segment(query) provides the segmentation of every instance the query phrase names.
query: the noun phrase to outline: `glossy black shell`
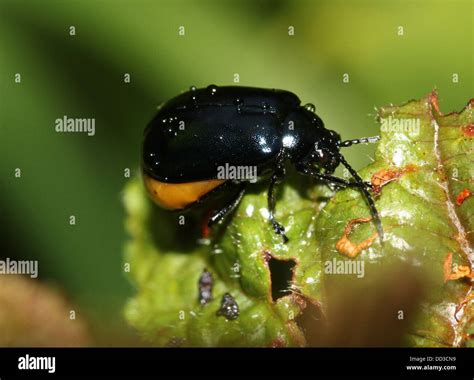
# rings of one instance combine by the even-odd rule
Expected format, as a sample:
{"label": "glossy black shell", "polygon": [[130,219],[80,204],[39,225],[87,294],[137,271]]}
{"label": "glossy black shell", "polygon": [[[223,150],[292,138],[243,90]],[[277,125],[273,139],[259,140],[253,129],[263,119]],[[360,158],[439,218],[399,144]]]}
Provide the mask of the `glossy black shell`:
{"label": "glossy black shell", "polygon": [[[315,142],[325,130],[322,121],[315,114],[300,106],[300,101],[296,95],[288,91],[247,87],[224,87],[210,86],[203,89],[192,89],[170,100],[161,107],[156,115],[146,128],[143,149],[143,169],[150,176],[163,182],[176,183],[192,182],[216,178],[219,166],[229,165],[238,166],[257,166],[259,176],[273,169],[276,161],[285,150],[288,158],[299,159],[313,148]],[[288,130],[288,119],[290,115],[296,126]],[[291,143],[284,147],[284,140]],[[283,139],[290,134],[290,139]]]}

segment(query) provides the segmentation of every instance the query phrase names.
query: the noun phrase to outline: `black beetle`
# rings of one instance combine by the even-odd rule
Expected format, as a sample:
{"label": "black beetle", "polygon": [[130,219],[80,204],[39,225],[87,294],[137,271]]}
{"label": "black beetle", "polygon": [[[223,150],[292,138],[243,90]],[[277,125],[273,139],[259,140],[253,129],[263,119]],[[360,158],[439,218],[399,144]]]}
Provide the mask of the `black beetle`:
{"label": "black beetle", "polygon": [[[298,97],[293,93],[282,90],[232,86],[220,87],[212,85],[199,90],[195,87],[165,103],[145,129],[142,162],[145,185],[155,202],[168,209],[182,210],[203,202],[224,187],[235,186],[235,194],[231,201],[213,214],[209,220],[209,225],[213,225],[234,209],[240,201],[251,178],[235,175],[254,171],[251,179],[269,176],[268,200],[269,218],[276,233],[282,235],[284,242],[288,240],[284,233],[284,227],[275,220],[275,186],[285,175],[285,162],[290,161],[299,172],[341,187],[357,187],[364,193],[381,239],[383,234],[380,218],[369,191],[370,187],[347,162],[340,152],[340,148],[360,143],[377,142],[379,137],[373,137],[342,141],[339,134],[326,128],[311,104],[301,105]],[[356,181],[350,182],[332,175],[340,162],[346,167]]]}

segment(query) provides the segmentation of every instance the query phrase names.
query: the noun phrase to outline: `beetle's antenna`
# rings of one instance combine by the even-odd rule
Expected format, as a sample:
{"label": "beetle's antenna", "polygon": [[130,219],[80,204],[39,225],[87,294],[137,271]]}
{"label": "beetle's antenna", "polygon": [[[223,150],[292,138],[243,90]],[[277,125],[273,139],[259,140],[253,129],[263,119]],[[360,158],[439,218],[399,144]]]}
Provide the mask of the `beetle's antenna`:
{"label": "beetle's antenna", "polygon": [[374,137],[369,137],[356,139],[348,140],[344,141],[339,144],[340,147],[348,147],[355,144],[368,143],[374,143],[379,141],[380,140],[380,136],[372,136]]}
{"label": "beetle's antenna", "polygon": [[380,216],[377,209],[376,209],[374,201],[370,193],[367,188],[368,187],[360,176],[349,164],[342,155],[338,155],[340,156],[340,161],[348,170],[355,180],[357,184],[359,184],[361,189],[364,194],[374,220],[381,242],[383,241],[384,232],[382,226]]}

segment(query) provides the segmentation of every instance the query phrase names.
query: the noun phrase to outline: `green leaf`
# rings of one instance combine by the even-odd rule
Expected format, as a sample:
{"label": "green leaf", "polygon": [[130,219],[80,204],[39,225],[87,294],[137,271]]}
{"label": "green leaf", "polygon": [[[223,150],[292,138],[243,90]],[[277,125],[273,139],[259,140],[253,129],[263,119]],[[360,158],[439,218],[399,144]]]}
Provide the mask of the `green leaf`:
{"label": "green leaf", "polygon": [[[459,206],[459,194],[467,189],[474,193],[472,155],[474,148],[472,133],[473,116],[470,105],[461,112],[443,115],[437,110],[437,99],[434,93],[420,100],[379,109],[379,117],[383,127],[374,162],[360,172],[364,179],[380,185],[375,199],[385,230],[383,246],[374,236],[375,229],[372,223],[359,223],[348,236],[344,231],[351,220],[370,217],[370,212],[359,191],[351,189],[338,191],[334,196],[327,186],[297,174],[291,174],[279,188],[276,217],[286,228],[289,241],[286,245],[274,233],[267,220],[266,183],[253,184],[230,219],[213,228],[207,242],[199,241],[201,216],[197,214],[184,214],[184,225],[179,215],[160,210],[147,197],[139,178],[134,178],[125,186],[124,201],[127,213],[126,225],[131,238],[126,247],[126,263],[130,264],[130,276],[138,291],[125,308],[127,320],[150,342],[157,345],[214,346],[291,346],[348,344],[351,324],[364,331],[352,343],[359,345],[371,344],[377,327],[352,320],[348,304],[359,311],[359,321],[369,321],[377,317],[383,328],[401,329],[390,343],[428,346],[470,344],[466,334],[473,329],[472,307],[468,297],[471,287],[469,276],[445,281],[445,265],[448,254],[452,252],[452,267],[470,271],[472,260],[474,200],[468,195]],[[198,299],[198,282],[204,268],[212,273],[214,281],[213,300],[202,306]],[[239,318],[232,320],[217,314],[225,293],[231,294],[239,305]],[[344,237],[355,244],[366,241],[366,247],[351,259],[337,243]],[[329,271],[334,264],[345,265],[345,274],[339,274]],[[348,329],[338,341],[328,338]],[[357,293],[345,291],[342,285],[351,290],[363,289]],[[414,297],[418,290],[425,297]],[[398,271],[404,265],[411,269]],[[291,279],[288,285],[283,273]]]}
{"label": "green leaf", "polygon": [[[471,267],[473,256],[473,212],[474,199],[468,198],[459,207],[456,201],[459,194],[464,188],[474,192],[474,168],[472,161],[474,150],[473,136],[469,132],[473,122],[471,103],[460,113],[442,115],[438,110],[436,92],[419,100],[411,101],[401,106],[382,107],[379,111],[379,117],[382,122],[382,138],[377,148],[375,162],[361,171],[362,178],[368,180],[387,171],[401,171],[401,176],[383,186],[375,202],[381,214],[385,232],[384,247],[376,242],[354,259],[364,261],[366,278],[370,279],[377,271],[402,263],[410,263],[422,277],[426,292],[426,300],[419,308],[419,312],[407,338],[411,345],[458,345],[462,343],[464,319],[472,318],[472,314],[467,313],[462,317],[462,309],[457,315],[461,322],[456,321],[455,311],[466,298],[471,290],[471,281],[467,278],[444,282],[444,263],[449,252],[453,254],[453,270],[462,266]],[[341,254],[335,247],[335,243],[343,234],[344,227],[350,220],[370,215],[359,193],[352,190],[338,192],[327,206],[316,223],[320,231],[320,251],[324,260],[341,259]],[[350,238],[359,241],[366,239],[375,231],[369,224],[363,224]]]}
{"label": "green leaf", "polygon": [[[292,183],[300,188],[309,190],[301,193],[292,186],[282,186],[279,202],[278,216],[288,229],[289,244],[285,245],[273,232],[266,220],[267,205],[265,185],[259,184],[245,196],[230,223],[225,223],[214,230],[209,244],[197,244],[197,236],[189,231],[199,229],[190,216],[185,215],[185,226],[179,225],[179,214],[167,214],[149,202],[139,178],[131,179],[125,190],[124,201],[127,212],[127,228],[132,238],[126,248],[126,262],[130,264],[130,275],[138,290],[137,296],[130,301],[126,308],[126,316],[130,323],[151,341],[159,345],[179,343],[186,345],[209,346],[250,345],[259,346],[304,345],[304,336],[293,319],[300,311],[292,296],[286,296],[273,303],[267,258],[270,253],[280,259],[297,258],[301,263],[295,271],[295,276],[302,280],[310,275],[317,279],[321,264],[316,260],[315,219],[316,212],[331,193],[325,186],[315,186],[310,179],[297,176]],[[198,301],[198,280],[205,267],[214,275],[213,301],[201,307]],[[229,292],[239,304],[240,314],[236,320],[229,320],[216,314],[220,307],[221,297]],[[173,249],[173,242],[177,248],[184,239],[190,239],[192,246]],[[304,288],[316,293],[316,285],[307,283]],[[291,213],[285,210],[284,205],[291,205]]]}

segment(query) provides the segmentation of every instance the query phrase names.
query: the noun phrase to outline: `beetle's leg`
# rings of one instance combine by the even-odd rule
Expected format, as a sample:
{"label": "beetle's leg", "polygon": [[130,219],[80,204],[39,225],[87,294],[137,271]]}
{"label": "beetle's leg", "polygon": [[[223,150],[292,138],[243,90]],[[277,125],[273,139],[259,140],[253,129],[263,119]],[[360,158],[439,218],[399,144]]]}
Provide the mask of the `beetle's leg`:
{"label": "beetle's leg", "polygon": [[[371,211],[378,233],[381,243],[383,243],[384,233],[380,216],[374,202],[373,198],[369,192],[366,186],[361,186],[361,190],[364,194],[367,203]],[[358,173],[352,168],[342,155],[340,155],[339,160],[346,168],[349,171],[356,182],[357,183],[365,184],[365,183]]]}
{"label": "beetle's leg", "polygon": [[282,179],[285,174],[285,171],[283,166],[280,164],[272,175],[268,191],[268,202],[269,218],[274,230],[277,234],[281,235],[284,243],[288,243],[288,239],[285,233],[285,228],[281,224],[277,222],[274,216],[275,211],[276,199],[276,192],[275,185]]}
{"label": "beetle's leg", "polygon": [[217,223],[223,219],[227,215],[231,213],[237,206],[240,202],[244,194],[247,183],[246,182],[242,182],[239,187],[239,189],[235,196],[225,205],[220,209],[215,212],[210,218],[208,222],[209,227]]}
{"label": "beetle's leg", "polygon": [[371,184],[364,181],[362,179],[359,175],[345,160],[341,155],[340,159],[343,164],[349,171],[356,181],[354,183],[346,181],[340,178],[325,174],[316,172],[310,168],[304,165],[297,166],[297,170],[303,174],[304,174],[327,181],[333,182],[337,184],[346,185],[346,187],[358,187],[362,191],[374,218],[375,224],[381,241],[383,241],[383,237],[384,235],[382,225],[379,214],[377,210],[373,199],[368,189],[372,188]]}
{"label": "beetle's leg", "polygon": [[297,166],[298,171],[304,174],[329,183],[335,184],[340,187],[344,188],[348,187],[352,187],[359,188],[363,186],[371,188],[373,186],[367,182],[360,183],[356,182],[350,182],[341,178],[323,173],[319,173],[305,166]]}

